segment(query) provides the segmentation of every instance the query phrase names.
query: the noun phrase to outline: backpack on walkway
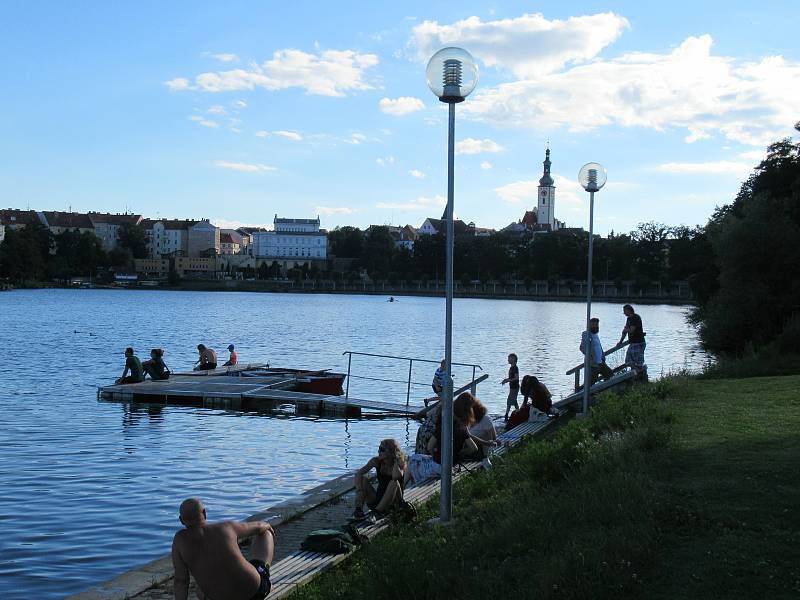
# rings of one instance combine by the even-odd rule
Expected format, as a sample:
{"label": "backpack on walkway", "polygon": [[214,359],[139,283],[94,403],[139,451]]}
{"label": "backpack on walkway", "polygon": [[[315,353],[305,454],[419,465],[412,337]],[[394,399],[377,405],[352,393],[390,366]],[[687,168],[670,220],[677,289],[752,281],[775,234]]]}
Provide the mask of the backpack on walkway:
{"label": "backpack on walkway", "polygon": [[306,551],[339,554],[345,554],[355,549],[356,543],[351,534],[339,529],[320,529],[311,532],[301,543],[301,550]]}

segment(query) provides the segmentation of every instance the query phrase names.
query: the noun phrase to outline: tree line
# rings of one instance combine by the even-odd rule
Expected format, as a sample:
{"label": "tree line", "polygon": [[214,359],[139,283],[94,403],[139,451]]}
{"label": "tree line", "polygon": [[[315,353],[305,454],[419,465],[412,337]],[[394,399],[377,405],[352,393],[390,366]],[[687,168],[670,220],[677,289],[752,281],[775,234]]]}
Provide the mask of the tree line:
{"label": "tree line", "polygon": [[[460,235],[454,240],[454,276],[462,281],[586,280],[588,232],[570,229],[524,237],[501,233],[483,237]],[[642,289],[656,282],[664,284],[678,280],[688,280],[693,286],[702,289],[702,281],[695,276],[704,270],[702,256],[711,249],[703,228],[675,227],[651,222],[640,224],[635,231],[625,234],[610,234],[604,238],[597,236],[594,242],[593,266],[594,278],[612,281],[635,281]],[[419,237],[414,243],[413,250],[397,247],[387,227],[372,227],[367,233],[354,227],[342,227],[329,232],[330,251],[333,256],[353,259],[351,269],[364,269],[371,278],[397,280],[444,280],[445,236],[440,234]]]}
{"label": "tree line", "polygon": [[101,277],[108,267],[130,266],[135,258],[144,258],[148,256],[145,232],[140,226],[125,223],[118,229],[118,245],[110,251],[105,251],[99,238],[91,232],[80,232],[76,230],[66,230],[55,235],[42,223],[31,223],[20,229],[6,228],[4,241],[0,244],[0,277],[19,283],[30,281],[66,280],[72,277]]}

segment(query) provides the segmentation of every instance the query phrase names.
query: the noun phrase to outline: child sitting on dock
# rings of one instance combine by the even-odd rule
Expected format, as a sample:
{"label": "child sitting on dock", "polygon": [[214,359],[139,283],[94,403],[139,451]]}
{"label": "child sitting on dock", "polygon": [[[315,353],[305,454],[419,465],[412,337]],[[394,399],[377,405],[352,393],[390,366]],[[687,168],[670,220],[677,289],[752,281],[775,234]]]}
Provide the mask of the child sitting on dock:
{"label": "child sitting on dock", "polygon": [[[406,457],[396,439],[383,439],[378,448],[378,454],[372,458],[356,472],[355,477],[356,498],[354,511],[352,516],[352,520],[360,520],[366,518],[363,509],[364,503],[378,516],[403,503],[403,484],[406,466]],[[377,473],[377,491],[369,482],[366,475],[374,468]]]}
{"label": "child sitting on dock", "polygon": [[169,378],[170,372],[163,359],[164,350],[159,348],[155,348],[150,351],[151,358],[143,363],[141,364],[145,375],[150,375],[151,380],[165,380]]}
{"label": "child sitting on dock", "polygon": [[238,359],[234,344],[229,344],[227,348],[230,354],[228,360],[222,366],[236,366]]}
{"label": "child sitting on dock", "polygon": [[[142,365],[138,357],[135,356],[134,351],[132,347],[127,347],[124,353],[126,360],[124,369],[120,378],[115,381],[116,384],[122,384],[139,383],[143,381],[143,370]],[[129,371],[131,375],[127,375]]]}

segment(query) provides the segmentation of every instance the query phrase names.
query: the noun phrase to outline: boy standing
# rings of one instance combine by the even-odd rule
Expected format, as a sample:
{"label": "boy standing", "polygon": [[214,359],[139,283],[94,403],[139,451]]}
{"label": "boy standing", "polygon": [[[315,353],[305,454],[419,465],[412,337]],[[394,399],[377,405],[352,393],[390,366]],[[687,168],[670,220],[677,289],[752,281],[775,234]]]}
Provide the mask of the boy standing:
{"label": "boy standing", "polygon": [[507,406],[504,420],[508,420],[509,413],[512,406],[516,409],[520,409],[517,400],[520,387],[519,380],[519,370],[517,364],[518,358],[515,353],[508,354],[508,363],[510,366],[508,373],[508,377],[501,382],[501,386],[507,383],[509,384],[509,392],[507,400]]}

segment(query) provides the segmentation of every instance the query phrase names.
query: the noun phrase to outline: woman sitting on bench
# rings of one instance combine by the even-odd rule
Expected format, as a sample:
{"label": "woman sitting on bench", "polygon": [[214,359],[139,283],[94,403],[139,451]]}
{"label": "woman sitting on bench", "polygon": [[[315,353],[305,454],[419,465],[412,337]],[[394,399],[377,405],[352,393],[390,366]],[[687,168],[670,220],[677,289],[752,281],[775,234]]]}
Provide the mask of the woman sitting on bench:
{"label": "woman sitting on bench", "polygon": [[[403,483],[406,466],[406,458],[398,442],[392,438],[381,441],[378,450],[378,455],[372,458],[355,473],[356,500],[352,520],[360,520],[364,518],[363,506],[365,501],[369,509],[378,515],[388,512],[391,508],[400,506],[403,501]],[[376,469],[378,486],[377,490],[368,482],[367,475],[373,468]]]}

